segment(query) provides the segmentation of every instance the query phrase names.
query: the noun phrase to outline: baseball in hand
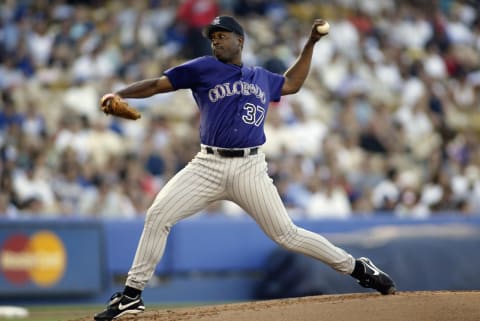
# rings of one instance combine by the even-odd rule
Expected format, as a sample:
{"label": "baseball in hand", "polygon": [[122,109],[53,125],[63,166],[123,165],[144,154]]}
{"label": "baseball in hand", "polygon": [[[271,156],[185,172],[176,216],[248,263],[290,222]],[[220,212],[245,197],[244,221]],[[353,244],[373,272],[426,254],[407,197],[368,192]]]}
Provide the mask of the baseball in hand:
{"label": "baseball in hand", "polygon": [[322,35],[327,34],[328,34],[329,30],[330,27],[328,22],[326,21],[322,24],[317,26],[316,29],[318,33]]}

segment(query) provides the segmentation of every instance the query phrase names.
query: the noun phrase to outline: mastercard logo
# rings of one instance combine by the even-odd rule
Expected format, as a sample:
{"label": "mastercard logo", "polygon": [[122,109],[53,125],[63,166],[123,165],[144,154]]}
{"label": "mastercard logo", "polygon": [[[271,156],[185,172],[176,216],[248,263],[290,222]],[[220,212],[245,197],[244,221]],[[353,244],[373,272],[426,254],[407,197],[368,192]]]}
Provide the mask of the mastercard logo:
{"label": "mastercard logo", "polygon": [[31,281],[41,287],[49,287],[57,283],[63,277],[65,270],[67,258],[64,246],[60,238],[50,231],[40,231],[32,235],[28,236],[24,234],[17,233],[12,235],[5,240],[0,250],[0,268],[6,280],[15,285],[23,285]]}

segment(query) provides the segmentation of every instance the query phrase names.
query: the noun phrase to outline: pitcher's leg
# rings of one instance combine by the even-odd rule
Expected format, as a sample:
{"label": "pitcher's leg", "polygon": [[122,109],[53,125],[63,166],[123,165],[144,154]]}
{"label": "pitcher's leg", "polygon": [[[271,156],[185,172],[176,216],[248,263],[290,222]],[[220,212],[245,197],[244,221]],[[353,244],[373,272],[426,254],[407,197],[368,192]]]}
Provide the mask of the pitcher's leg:
{"label": "pitcher's leg", "polygon": [[271,178],[267,175],[265,166],[260,160],[255,166],[251,166],[249,170],[254,172],[249,174],[238,175],[231,192],[232,200],[238,203],[245,211],[251,215],[269,237],[283,247],[289,250],[304,254],[319,260],[325,263],[334,269],[345,274],[349,274],[353,271],[355,264],[355,260],[352,256],[342,249],[334,245],[324,237],[320,235],[294,225],[288,214],[274,185]]}
{"label": "pitcher's leg", "polygon": [[211,173],[208,179],[202,176],[201,171],[188,167],[178,173],[164,186],[147,212],[144,227],[136,252],[132,266],[128,274],[126,285],[136,289],[143,290],[145,286],[152,276],[164,252],[168,235],[172,226],[178,221],[198,212],[208,206],[218,194],[220,183],[214,173]]}

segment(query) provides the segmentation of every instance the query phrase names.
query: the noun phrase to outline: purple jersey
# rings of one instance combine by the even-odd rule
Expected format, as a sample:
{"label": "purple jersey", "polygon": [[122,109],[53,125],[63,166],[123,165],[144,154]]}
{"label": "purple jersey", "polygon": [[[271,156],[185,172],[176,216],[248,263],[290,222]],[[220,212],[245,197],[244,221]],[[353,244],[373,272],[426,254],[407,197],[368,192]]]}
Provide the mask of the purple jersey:
{"label": "purple jersey", "polygon": [[195,100],[200,110],[201,115],[200,130],[200,139],[202,144],[226,148],[242,148],[259,146],[265,143],[264,122],[270,101],[279,101],[284,80],[283,76],[268,71],[260,67],[247,67],[224,63],[211,56],[205,56],[190,61],[165,71],[166,75],[175,89],[191,89]]}

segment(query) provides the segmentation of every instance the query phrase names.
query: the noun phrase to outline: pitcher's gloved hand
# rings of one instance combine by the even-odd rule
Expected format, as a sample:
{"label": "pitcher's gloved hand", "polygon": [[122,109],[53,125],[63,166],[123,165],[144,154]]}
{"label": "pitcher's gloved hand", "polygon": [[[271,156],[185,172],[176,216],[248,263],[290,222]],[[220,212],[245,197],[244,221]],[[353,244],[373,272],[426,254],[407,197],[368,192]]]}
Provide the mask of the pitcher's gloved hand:
{"label": "pitcher's gloved hand", "polygon": [[111,115],[127,119],[136,120],[140,118],[141,116],[140,112],[130,105],[123,99],[118,95],[110,93],[103,96],[100,101],[100,107],[103,112],[108,115]]}

